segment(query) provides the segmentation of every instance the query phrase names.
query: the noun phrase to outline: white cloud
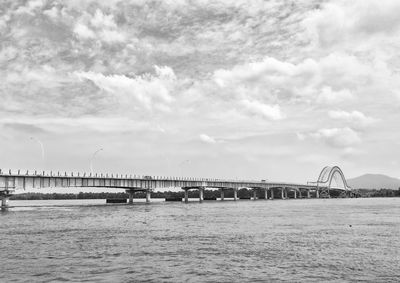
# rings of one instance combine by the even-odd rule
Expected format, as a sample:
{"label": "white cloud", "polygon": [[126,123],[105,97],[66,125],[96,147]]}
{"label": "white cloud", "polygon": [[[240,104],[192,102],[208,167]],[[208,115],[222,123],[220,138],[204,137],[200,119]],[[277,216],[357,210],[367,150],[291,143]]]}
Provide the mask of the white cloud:
{"label": "white cloud", "polygon": [[114,30],[106,30],[108,29],[104,30],[99,33],[99,37],[105,42],[109,43],[120,42],[124,42],[126,38],[125,37],[121,32]]}
{"label": "white cloud", "polygon": [[317,98],[317,102],[319,103],[326,104],[336,104],[345,102],[354,99],[354,97],[352,93],[347,89],[343,89],[335,91],[329,86],[326,86],[322,88],[320,93]]}
{"label": "white cloud", "polygon": [[357,111],[348,112],[341,110],[337,110],[333,111],[329,111],[328,114],[330,118],[346,122],[352,126],[354,128],[360,128],[358,129],[364,128],[370,125],[374,122],[375,122],[375,119],[370,117],[364,116],[366,115],[361,112]]}
{"label": "white cloud", "polygon": [[85,25],[81,23],[77,23],[74,28],[74,33],[79,37],[85,39],[91,39],[96,37],[95,33],[89,28]]}
{"label": "white cloud", "polygon": [[356,47],[359,50],[373,49],[382,44],[378,41],[384,41],[388,37],[399,31],[400,25],[400,19],[398,16],[400,13],[400,2],[396,0],[387,0],[383,2],[372,0],[360,0],[350,1],[340,0],[338,1],[323,3],[321,9],[312,11],[304,20],[304,24],[308,31],[310,36],[316,44],[329,49],[333,48],[337,49],[338,46],[347,49]]}
{"label": "white cloud", "polygon": [[107,76],[100,73],[88,72],[74,72],[73,75],[80,79],[86,79],[93,82],[100,89],[111,95],[108,99],[113,100],[117,100],[119,105],[136,110],[143,108],[150,110],[157,109],[163,111],[169,111],[169,106],[168,105],[174,100],[170,91],[173,87],[175,82],[175,76],[172,69],[168,67],[160,67],[156,66],[156,75],[145,74],[141,76],[130,77],[123,75],[111,75]]}
{"label": "white cloud", "polygon": [[59,9],[58,11],[57,7],[54,6],[50,9],[44,10],[43,13],[45,15],[52,19],[56,20],[59,16]]}
{"label": "white cloud", "polygon": [[28,2],[27,2],[25,6],[21,6],[14,12],[17,14],[22,14],[26,13],[27,14],[34,15],[34,13],[35,11],[40,9],[44,5],[44,1],[42,0],[32,0]]}
{"label": "white cloud", "polygon": [[161,78],[172,81],[174,81],[177,79],[175,74],[172,68],[171,68],[167,66],[159,66],[155,65],[154,67],[155,67],[156,74]]}
{"label": "white cloud", "polygon": [[74,29],[74,33],[79,37],[83,39],[97,39],[101,41],[109,44],[122,42],[126,41],[126,36],[123,30],[117,26],[115,22],[112,14],[106,16],[101,10],[97,9],[94,15],[84,12],[75,25]]}
{"label": "white cloud", "polygon": [[135,132],[158,132],[163,133],[166,131],[159,125],[155,125],[148,121],[137,121],[130,119],[127,117],[119,117],[115,115],[113,116],[107,116],[103,117],[89,116],[57,118],[48,119],[47,117],[28,118],[20,117],[0,118],[0,126],[3,125],[15,123],[16,124],[36,126],[37,127],[53,133],[62,133],[79,130],[87,130],[105,133],[116,133],[132,131]]}
{"label": "white cloud", "polygon": [[97,9],[94,15],[90,21],[91,25],[97,28],[104,28],[113,29],[117,27],[117,26],[114,20],[113,15],[106,15],[99,9]]}
{"label": "white cloud", "polygon": [[0,51],[0,62],[5,62],[11,60],[13,60],[18,54],[18,49],[11,46],[7,46],[9,47],[6,47],[1,50]]}
{"label": "white cloud", "polygon": [[234,66],[231,70],[222,69],[216,70],[213,75],[213,79],[218,86],[229,96],[234,95],[234,97],[253,99],[274,104],[282,102],[309,103],[319,103],[326,104],[337,103],[350,100],[354,98],[352,91],[357,89],[360,83],[367,85],[371,83],[374,72],[372,68],[357,59],[356,57],[341,53],[333,53],[316,60],[317,59],[308,58],[296,64],[275,59],[276,58],[267,57],[260,61]]}
{"label": "white cloud", "polygon": [[349,127],[343,128],[327,128],[321,129],[316,132],[307,134],[308,136],[317,140],[320,140],[331,146],[341,148],[347,148],[361,143],[361,139],[358,133]]}
{"label": "white cloud", "polygon": [[284,118],[284,114],[282,113],[281,112],[279,105],[274,105],[272,106],[261,103],[257,101],[252,101],[245,99],[240,101],[242,102],[241,103],[247,112],[253,115],[258,115],[268,119],[275,120],[279,120]]}
{"label": "white cloud", "polygon": [[217,142],[214,138],[209,136],[205,134],[200,134],[199,137],[201,141],[206,143],[213,144],[217,143]]}

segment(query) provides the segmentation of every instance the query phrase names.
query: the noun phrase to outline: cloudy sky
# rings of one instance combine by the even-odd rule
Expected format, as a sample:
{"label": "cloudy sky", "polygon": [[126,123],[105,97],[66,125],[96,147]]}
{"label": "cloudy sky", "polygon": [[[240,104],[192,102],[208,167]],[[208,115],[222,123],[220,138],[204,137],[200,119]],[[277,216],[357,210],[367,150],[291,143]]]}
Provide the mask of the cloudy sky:
{"label": "cloudy sky", "polygon": [[113,0],[106,1],[70,0],[66,1],[36,0],[28,1],[2,0],[0,6],[0,168],[75,171],[87,171],[94,152],[103,147],[92,162],[96,172],[278,180],[302,182],[315,179],[324,165],[340,165],[348,178],[367,173],[381,173],[399,177],[400,129],[399,123],[400,101],[400,0],[313,1],[203,0]]}

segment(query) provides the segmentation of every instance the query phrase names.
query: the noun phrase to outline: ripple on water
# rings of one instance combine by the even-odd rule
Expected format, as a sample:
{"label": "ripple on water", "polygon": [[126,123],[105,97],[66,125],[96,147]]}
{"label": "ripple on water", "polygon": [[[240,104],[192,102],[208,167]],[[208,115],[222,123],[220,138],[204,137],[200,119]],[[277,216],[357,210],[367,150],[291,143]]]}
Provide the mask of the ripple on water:
{"label": "ripple on water", "polygon": [[358,199],[328,200],[213,202],[200,204],[165,204],[128,206],[84,205],[74,205],[69,202],[64,206],[58,201],[56,207],[48,203],[41,207],[12,209],[7,213],[0,214],[0,228],[3,271],[0,275],[0,282],[61,281],[84,282],[120,282],[124,281],[165,282],[262,282],[269,281],[292,282],[353,281],[376,282],[397,282],[400,275],[398,267],[400,263],[398,235],[400,231],[400,199]]}

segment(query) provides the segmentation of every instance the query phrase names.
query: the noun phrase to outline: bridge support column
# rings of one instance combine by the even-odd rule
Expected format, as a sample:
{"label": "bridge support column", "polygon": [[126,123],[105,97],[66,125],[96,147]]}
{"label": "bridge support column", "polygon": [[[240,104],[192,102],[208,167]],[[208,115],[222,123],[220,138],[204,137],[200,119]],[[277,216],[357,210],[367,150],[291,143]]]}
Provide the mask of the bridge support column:
{"label": "bridge support column", "polygon": [[317,187],[316,194],[316,198],[317,198],[321,197],[319,195],[319,189]]}
{"label": "bridge support column", "polygon": [[8,196],[5,196],[1,197],[1,210],[7,210],[7,209],[9,205],[9,198]]}
{"label": "bridge support column", "polygon": [[188,189],[184,189],[184,199],[185,203],[188,203],[188,192],[189,190]]}
{"label": "bridge support column", "polygon": [[285,198],[284,193],[284,188],[281,188],[281,199],[284,199]]}
{"label": "bridge support column", "polygon": [[265,200],[268,200],[268,190],[269,189],[265,188]]}
{"label": "bridge support column", "polygon": [[297,192],[298,191],[294,190],[294,199],[298,198],[297,197]]}
{"label": "bridge support column", "polygon": [[201,203],[204,199],[204,188],[199,188],[199,200]]}
{"label": "bridge support column", "polygon": [[146,190],[146,203],[150,203],[151,199],[151,190]]}
{"label": "bridge support column", "polygon": [[253,190],[253,200],[256,200],[257,198],[257,191],[255,190]]}
{"label": "bridge support column", "polygon": [[238,197],[237,196],[238,189],[234,189],[234,201],[237,201]]}
{"label": "bridge support column", "polygon": [[310,192],[310,190],[307,190],[307,198],[310,198],[311,197]]}
{"label": "bridge support column", "polygon": [[275,199],[274,198],[274,192],[273,188],[269,189],[271,190],[271,200]]}
{"label": "bridge support column", "polygon": [[302,198],[302,193],[300,189],[299,190],[299,198]]}
{"label": "bridge support column", "polygon": [[129,204],[133,204],[133,200],[134,190],[127,190],[126,192],[128,193],[129,197],[129,201],[128,202]]}
{"label": "bridge support column", "polygon": [[221,201],[225,200],[224,199],[224,191],[222,188],[220,194]]}

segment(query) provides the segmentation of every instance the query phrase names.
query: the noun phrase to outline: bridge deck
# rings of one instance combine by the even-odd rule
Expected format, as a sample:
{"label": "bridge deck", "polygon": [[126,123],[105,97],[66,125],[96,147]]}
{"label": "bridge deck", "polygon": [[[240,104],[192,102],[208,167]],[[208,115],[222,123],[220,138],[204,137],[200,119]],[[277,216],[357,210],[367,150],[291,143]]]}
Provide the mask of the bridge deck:
{"label": "bridge deck", "polygon": [[64,175],[49,173],[35,174],[24,173],[26,174],[14,173],[9,171],[8,174],[0,171],[0,191],[21,190],[36,188],[67,187],[97,187],[123,189],[150,189],[176,187],[187,188],[206,187],[223,189],[228,188],[236,189],[244,187],[252,188],[267,189],[275,188],[316,189],[316,185],[293,183],[244,180],[229,180],[205,178],[188,178],[170,177],[154,176],[102,175],[104,174],[85,175],[81,176],[72,174],[68,175],[65,172]]}

